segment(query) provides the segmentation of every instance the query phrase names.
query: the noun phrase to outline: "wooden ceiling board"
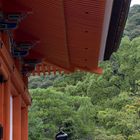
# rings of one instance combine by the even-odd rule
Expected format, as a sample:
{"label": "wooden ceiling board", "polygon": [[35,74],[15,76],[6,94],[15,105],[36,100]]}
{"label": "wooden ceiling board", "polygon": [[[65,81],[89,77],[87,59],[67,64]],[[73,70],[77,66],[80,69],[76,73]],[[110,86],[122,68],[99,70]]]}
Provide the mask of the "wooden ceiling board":
{"label": "wooden ceiling board", "polygon": [[81,1],[77,0],[66,0],[64,3],[65,8],[66,22],[67,20],[68,47],[70,51],[70,58],[71,62],[73,65],[88,69],[91,70],[89,69],[97,68],[98,66],[98,61],[100,46],[101,35],[104,16],[105,6],[105,1],[103,0],[83,0]]}
{"label": "wooden ceiling board", "polygon": [[33,10],[33,14],[31,15],[21,23],[20,28],[20,29],[25,31],[26,32],[31,34],[36,37],[40,39],[40,43],[36,48],[35,46],[34,51],[38,52],[38,53],[42,54],[42,58],[47,60],[58,65],[68,68],[70,67],[67,46],[66,38],[65,21],[64,13],[63,2],[62,0],[17,0],[17,2],[23,5],[32,9]]}

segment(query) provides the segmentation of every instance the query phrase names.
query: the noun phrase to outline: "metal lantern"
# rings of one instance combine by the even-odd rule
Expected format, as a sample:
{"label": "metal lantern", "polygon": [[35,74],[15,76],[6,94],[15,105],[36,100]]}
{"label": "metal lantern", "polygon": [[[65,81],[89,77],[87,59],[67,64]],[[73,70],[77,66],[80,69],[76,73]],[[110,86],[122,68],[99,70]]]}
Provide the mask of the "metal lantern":
{"label": "metal lantern", "polygon": [[56,135],[55,139],[56,137],[56,140],[67,140],[68,136],[67,134],[62,131],[61,131]]}

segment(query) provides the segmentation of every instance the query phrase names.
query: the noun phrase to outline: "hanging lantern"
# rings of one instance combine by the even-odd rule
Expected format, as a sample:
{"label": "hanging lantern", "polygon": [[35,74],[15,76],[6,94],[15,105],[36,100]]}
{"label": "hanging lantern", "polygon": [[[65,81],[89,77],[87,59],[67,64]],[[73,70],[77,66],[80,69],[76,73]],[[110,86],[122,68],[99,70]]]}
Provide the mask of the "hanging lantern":
{"label": "hanging lantern", "polygon": [[67,134],[62,131],[61,131],[56,135],[55,139],[58,140],[67,140],[68,136]]}

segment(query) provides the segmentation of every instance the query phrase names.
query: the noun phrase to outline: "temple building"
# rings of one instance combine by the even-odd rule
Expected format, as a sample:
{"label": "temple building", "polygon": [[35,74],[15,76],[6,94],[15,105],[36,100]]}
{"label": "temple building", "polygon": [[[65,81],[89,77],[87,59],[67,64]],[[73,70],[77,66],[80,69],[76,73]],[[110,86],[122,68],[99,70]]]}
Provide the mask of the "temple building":
{"label": "temple building", "polygon": [[42,74],[46,75],[52,73],[69,73],[78,70],[91,72],[101,74],[103,70],[98,65],[100,61],[108,60],[113,52],[116,51],[119,46],[129,10],[131,0],[33,0],[1,0],[0,3],[0,140],[28,140],[28,109],[31,104],[31,98],[28,89],[28,77],[31,75],[38,75]]}

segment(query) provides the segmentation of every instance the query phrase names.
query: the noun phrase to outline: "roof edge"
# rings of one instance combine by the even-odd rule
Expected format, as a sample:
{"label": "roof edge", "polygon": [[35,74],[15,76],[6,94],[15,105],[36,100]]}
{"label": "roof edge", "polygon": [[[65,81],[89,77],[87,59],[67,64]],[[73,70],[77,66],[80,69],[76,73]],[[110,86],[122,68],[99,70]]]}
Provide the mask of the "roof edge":
{"label": "roof edge", "polygon": [[110,23],[109,27],[109,31],[108,33],[106,45],[105,49],[104,60],[109,60],[110,58],[112,53],[118,49],[120,44],[123,33],[125,26],[128,15],[131,2],[131,0],[114,0],[112,11]]}

